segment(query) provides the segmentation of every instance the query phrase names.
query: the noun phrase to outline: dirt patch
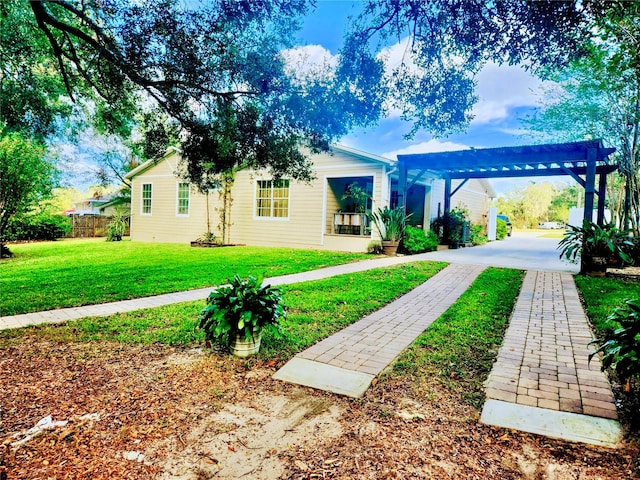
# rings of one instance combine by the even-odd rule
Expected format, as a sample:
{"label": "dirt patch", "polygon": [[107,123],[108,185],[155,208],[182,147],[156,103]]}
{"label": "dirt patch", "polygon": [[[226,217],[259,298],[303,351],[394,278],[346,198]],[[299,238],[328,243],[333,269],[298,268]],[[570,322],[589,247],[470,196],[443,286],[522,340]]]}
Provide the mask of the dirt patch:
{"label": "dirt patch", "polygon": [[[479,412],[435,375],[422,378],[392,375],[381,379],[359,401],[272,380],[278,364],[240,361],[201,350],[178,349],[161,346],[127,346],[104,343],[57,343],[26,335],[13,343],[4,341],[0,363],[0,384],[4,390],[0,403],[0,477],[11,479],[208,479],[303,479],[322,478],[345,479],[487,479],[628,479],[640,475],[637,445],[628,443],[616,450],[569,443],[479,424]],[[49,416],[51,424],[20,444],[27,431]]]}
{"label": "dirt patch", "polygon": [[269,479],[280,478],[286,468],[278,454],[292,448],[306,448],[320,438],[327,440],[340,435],[339,408],[323,398],[312,397],[303,391],[298,391],[289,396],[266,395],[249,402],[225,406],[222,410],[202,420],[182,439],[171,439],[156,448],[152,456],[157,459],[162,473],[157,478],[164,480],[188,480],[196,478],[236,478]]}

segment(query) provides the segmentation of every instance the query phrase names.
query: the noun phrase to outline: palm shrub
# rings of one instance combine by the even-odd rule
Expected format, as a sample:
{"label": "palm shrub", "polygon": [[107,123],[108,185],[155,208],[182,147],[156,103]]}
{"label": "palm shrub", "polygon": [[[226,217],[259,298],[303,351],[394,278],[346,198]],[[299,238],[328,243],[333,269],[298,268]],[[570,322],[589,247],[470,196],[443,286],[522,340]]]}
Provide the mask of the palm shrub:
{"label": "palm shrub", "polygon": [[402,238],[405,232],[406,227],[406,223],[411,214],[407,215],[402,207],[396,207],[392,209],[386,206],[384,208],[380,208],[376,211],[367,213],[367,216],[378,232],[382,241],[386,241],[399,242]]}
{"label": "palm shrub", "polygon": [[589,355],[589,361],[596,355],[602,353],[602,370],[612,367],[621,383],[625,384],[625,390],[630,392],[630,378],[640,376],[640,299],[626,299],[624,307],[616,308],[607,319],[610,325],[604,332],[602,336],[592,342],[598,345],[597,350]]}
{"label": "palm shrub", "polygon": [[437,249],[438,242],[438,238],[434,231],[425,232],[423,229],[411,226],[407,226],[405,230],[405,235],[402,240],[401,251],[407,254],[416,254],[424,252],[433,251]]}
{"label": "palm shrub", "polygon": [[626,251],[634,246],[629,240],[628,235],[612,224],[601,226],[589,220],[584,220],[583,225],[579,227],[569,225],[563,237],[558,246],[560,250],[560,258],[565,257],[568,261],[576,263],[580,257],[581,265],[581,273],[585,273],[591,265],[602,263],[604,268],[619,261],[630,264],[632,260]]}
{"label": "palm shrub", "polygon": [[107,227],[107,241],[121,241],[123,236],[125,235],[128,224],[128,219],[125,215],[124,211],[120,208],[116,206],[115,212],[110,222]]}
{"label": "palm shrub", "polygon": [[242,279],[236,274],[230,281],[228,285],[221,286],[212,292],[207,299],[207,305],[202,311],[199,317],[199,327],[204,330],[206,340],[212,342],[225,342],[229,345],[238,338],[250,341],[266,330],[277,336],[280,336],[280,321],[286,317],[286,313],[281,290],[270,285],[262,285],[262,279],[250,275],[246,280]]}

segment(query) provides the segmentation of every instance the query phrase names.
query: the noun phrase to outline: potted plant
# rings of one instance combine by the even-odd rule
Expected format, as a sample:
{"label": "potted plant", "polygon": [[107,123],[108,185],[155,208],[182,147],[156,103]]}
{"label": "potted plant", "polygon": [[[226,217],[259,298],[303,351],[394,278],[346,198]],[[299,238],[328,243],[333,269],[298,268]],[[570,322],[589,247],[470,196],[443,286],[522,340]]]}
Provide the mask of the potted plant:
{"label": "potted plant", "polygon": [[364,213],[366,210],[367,204],[370,197],[366,190],[361,187],[356,183],[350,183],[347,188],[345,192],[342,197],[342,200],[353,200],[353,206],[351,207],[355,213]]}
{"label": "potted plant", "polygon": [[612,224],[601,226],[586,219],[581,227],[569,226],[558,246],[560,250],[560,258],[565,257],[568,261],[575,262],[580,258],[581,266],[580,273],[592,276],[604,276],[608,267],[620,260],[627,263],[632,263],[632,260],[625,250],[633,245],[628,239],[627,234],[619,230]]}
{"label": "potted plant", "polygon": [[199,327],[204,330],[207,341],[225,342],[235,356],[246,357],[258,352],[263,331],[268,330],[276,335],[280,334],[279,322],[286,317],[285,307],[282,300],[282,293],[279,288],[268,285],[262,285],[262,280],[250,275],[245,281],[236,274],[228,285],[221,286],[212,292],[207,299],[207,305],[202,311],[199,317]]}
{"label": "potted plant", "polygon": [[380,208],[376,211],[368,213],[367,216],[378,232],[381,239],[384,252],[387,255],[395,255],[400,241],[404,236],[407,220],[412,214],[406,215],[403,208],[399,207],[391,209],[387,206]]}

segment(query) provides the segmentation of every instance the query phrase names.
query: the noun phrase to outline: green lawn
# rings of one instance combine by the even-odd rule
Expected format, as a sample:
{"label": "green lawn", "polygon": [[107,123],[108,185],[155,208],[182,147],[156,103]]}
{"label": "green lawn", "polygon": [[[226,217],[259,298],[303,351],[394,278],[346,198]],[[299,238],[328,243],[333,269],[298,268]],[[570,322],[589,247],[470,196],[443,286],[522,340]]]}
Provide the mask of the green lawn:
{"label": "green lawn", "polygon": [[635,298],[640,298],[640,282],[631,280],[607,277],[592,277],[579,275],[575,277],[577,286],[582,295],[587,308],[589,318],[597,333],[601,333],[607,323],[607,318],[612,312],[614,308],[623,306],[626,299]]}
{"label": "green lawn", "polygon": [[11,245],[15,258],[0,261],[0,311],[2,316],[65,307],[69,307],[127,299],[223,284],[235,273],[245,277],[250,274],[268,277],[305,271],[370,258],[367,254],[294,249],[245,247],[195,248],[182,244],[169,244],[130,242],[107,242],[103,239],[91,239]]}
{"label": "green lawn", "polygon": [[[446,266],[444,262],[416,262],[392,267],[341,275],[322,280],[287,285],[282,287],[288,312],[287,318],[283,324],[284,338],[278,339],[265,335],[259,358],[277,358],[286,360],[302,349],[358,320],[419,285]],[[175,345],[203,344],[204,340],[203,332],[196,328],[198,314],[205,305],[205,301],[189,302],[103,317],[93,317],[70,322],[65,325],[43,325],[31,328],[0,331],[0,349],[24,335],[37,335],[57,341],[111,341],[131,343],[159,343]]]}
{"label": "green lawn", "polygon": [[411,347],[400,356],[394,367],[394,375],[412,377],[416,393],[422,397],[428,397],[431,384],[434,380],[446,386],[452,394],[460,396],[462,401],[480,409],[485,399],[484,384],[490,372],[496,357],[522,282],[523,271],[491,267],[482,272],[471,286],[455,303],[422,334]]}

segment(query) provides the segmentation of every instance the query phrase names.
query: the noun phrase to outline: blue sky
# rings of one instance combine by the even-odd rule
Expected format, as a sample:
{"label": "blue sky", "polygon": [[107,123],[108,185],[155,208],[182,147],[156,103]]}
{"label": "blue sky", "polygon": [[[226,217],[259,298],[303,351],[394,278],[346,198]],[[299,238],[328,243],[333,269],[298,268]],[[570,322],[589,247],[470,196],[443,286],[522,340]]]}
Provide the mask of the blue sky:
{"label": "blue sky", "polygon": [[[393,158],[399,153],[421,153],[452,150],[471,147],[477,148],[521,145],[535,143],[534,139],[526,134],[518,118],[532,112],[539,104],[541,82],[520,67],[489,64],[477,76],[478,85],[476,95],[480,98],[474,110],[475,118],[466,132],[436,139],[426,132],[419,132],[414,138],[407,140],[402,137],[410,130],[410,125],[395,117],[382,120],[377,127],[355,131],[342,139],[340,143],[364,151]],[[349,15],[355,15],[359,10],[359,2],[339,0],[319,0],[315,11],[307,18],[299,35],[299,44],[307,49],[310,55],[336,55],[341,44]],[[528,181],[526,180],[502,179],[491,181],[500,194]]]}

